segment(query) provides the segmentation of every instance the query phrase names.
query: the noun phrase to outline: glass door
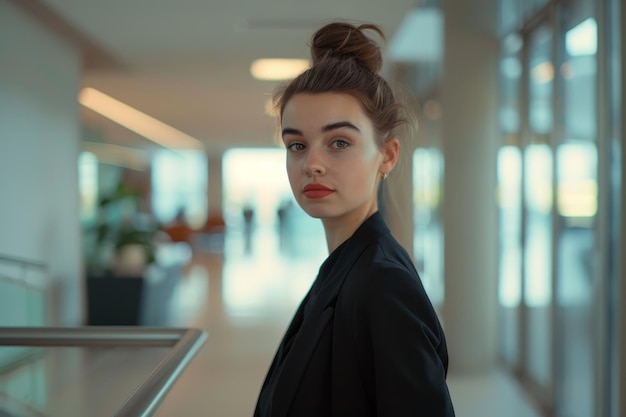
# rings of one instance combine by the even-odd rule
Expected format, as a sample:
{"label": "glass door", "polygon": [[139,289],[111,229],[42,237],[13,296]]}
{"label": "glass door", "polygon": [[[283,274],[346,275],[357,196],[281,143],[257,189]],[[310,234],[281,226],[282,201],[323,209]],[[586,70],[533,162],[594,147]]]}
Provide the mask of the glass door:
{"label": "glass door", "polygon": [[503,53],[500,63],[500,129],[503,138],[498,157],[498,190],[500,215],[499,300],[499,352],[506,365],[519,374],[545,413],[557,417],[589,417],[613,415],[620,395],[615,388],[618,351],[615,330],[618,320],[618,294],[616,288],[619,252],[615,248],[619,240],[621,151],[619,133],[621,128],[619,75],[619,14],[615,2],[599,3],[592,0],[546,1],[540,11],[526,16],[520,30],[522,35],[521,52],[517,53],[507,47],[511,36],[502,39]]}
{"label": "glass door", "polygon": [[498,313],[499,355],[508,367],[515,369],[520,367],[520,312],[522,289],[522,197],[522,156],[519,137],[520,127],[520,93],[522,66],[520,57],[522,41],[518,34],[511,34],[504,39],[502,55],[499,65],[499,125],[502,136],[502,144],[497,155],[497,171],[499,236],[498,273]]}
{"label": "glass door", "polygon": [[552,353],[553,335],[553,283],[552,279],[553,273],[553,224],[552,220],[553,200],[553,160],[552,135],[554,126],[553,99],[554,68],[552,59],[553,55],[553,34],[550,26],[542,25],[529,34],[526,67],[528,76],[527,93],[527,135],[523,158],[523,213],[524,217],[523,262],[523,287],[524,321],[522,330],[523,334],[523,371],[540,398],[541,402],[547,405],[552,405],[553,367]]}
{"label": "glass door", "polygon": [[556,149],[556,215],[559,223],[555,229],[556,253],[556,346],[557,372],[555,386],[556,411],[558,416],[579,417],[594,417],[594,344],[596,337],[594,322],[594,300],[598,285],[594,271],[598,199],[597,95],[597,25],[593,15],[593,2],[587,0],[573,1],[562,9],[561,18],[562,22],[558,45],[559,67],[557,74],[561,102],[559,120],[560,129]]}

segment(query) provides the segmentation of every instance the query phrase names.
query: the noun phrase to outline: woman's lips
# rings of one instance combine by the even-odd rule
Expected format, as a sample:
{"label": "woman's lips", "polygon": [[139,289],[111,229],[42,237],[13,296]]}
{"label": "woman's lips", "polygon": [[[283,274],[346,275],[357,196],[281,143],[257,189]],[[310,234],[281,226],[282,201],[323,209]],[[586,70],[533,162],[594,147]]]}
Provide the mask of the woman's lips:
{"label": "woman's lips", "polygon": [[303,193],[307,198],[316,199],[322,198],[328,196],[335,191],[320,184],[307,184],[303,189]]}

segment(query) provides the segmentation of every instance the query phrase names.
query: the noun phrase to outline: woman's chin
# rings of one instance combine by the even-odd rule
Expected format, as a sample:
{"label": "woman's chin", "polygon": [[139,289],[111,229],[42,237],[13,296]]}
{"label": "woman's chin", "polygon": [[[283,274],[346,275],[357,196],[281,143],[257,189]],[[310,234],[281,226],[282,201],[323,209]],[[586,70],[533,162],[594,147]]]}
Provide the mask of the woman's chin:
{"label": "woman's chin", "polygon": [[333,216],[332,215],[328,210],[321,209],[317,207],[308,207],[304,206],[306,207],[302,207],[303,211],[312,218],[321,219]]}

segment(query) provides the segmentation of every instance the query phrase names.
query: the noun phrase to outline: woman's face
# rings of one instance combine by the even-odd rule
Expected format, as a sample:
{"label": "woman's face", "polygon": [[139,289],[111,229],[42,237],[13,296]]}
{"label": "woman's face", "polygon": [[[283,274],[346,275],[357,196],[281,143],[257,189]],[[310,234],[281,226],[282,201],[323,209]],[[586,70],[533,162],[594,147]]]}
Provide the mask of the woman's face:
{"label": "woman's face", "polygon": [[348,94],[332,93],[311,94],[301,93],[293,96],[284,107],[281,123],[283,141],[286,147],[287,157],[287,171],[293,193],[300,206],[312,217],[324,219],[351,219],[357,216],[363,220],[377,210],[377,185],[382,172],[389,172],[395,162],[395,158],[390,162],[387,152],[382,152],[377,145],[373,125],[362,109],[357,99]]}

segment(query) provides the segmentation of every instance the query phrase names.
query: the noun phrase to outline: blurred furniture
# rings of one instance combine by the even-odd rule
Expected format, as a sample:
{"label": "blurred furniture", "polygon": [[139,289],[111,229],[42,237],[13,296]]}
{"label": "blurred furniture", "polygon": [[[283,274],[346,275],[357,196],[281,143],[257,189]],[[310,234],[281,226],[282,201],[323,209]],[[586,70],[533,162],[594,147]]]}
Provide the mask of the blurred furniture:
{"label": "blurred furniture", "polygon": [[204,226],[193,233],[191,239],[191,244],[194,249],[200,252],[223,253],[225,240],[226,226],[223,216],[220,213],[209,216]]}
{"label": "blurred furniture", "polygon": [[143,276],[124,277],[114,276],[92,277],[88,277],[86,281],[88,325],[140,325],[140,315],[143,302],[144,280]]}
{"label": "blurred furniture", "polygon": [[172,242],[189,242],[193,232],[193,229],[186,224],[181,223],[179,224],[174,224],[167,226],[163,227],[163,231],[168,235]]}
{"label": "blurred furniture", "polygon": [[88,325],[107,326],[137,325],[146,326],[163,326],[168,324],[168,318],[173,296],[184,272],[185,267],[191,259],[191,248],[187,243],[160,243],[155,246],[155,262],[144,269],[140,275],[117,275],[107,274],[98,276],[89,275],[86,282],[87,298]]}

